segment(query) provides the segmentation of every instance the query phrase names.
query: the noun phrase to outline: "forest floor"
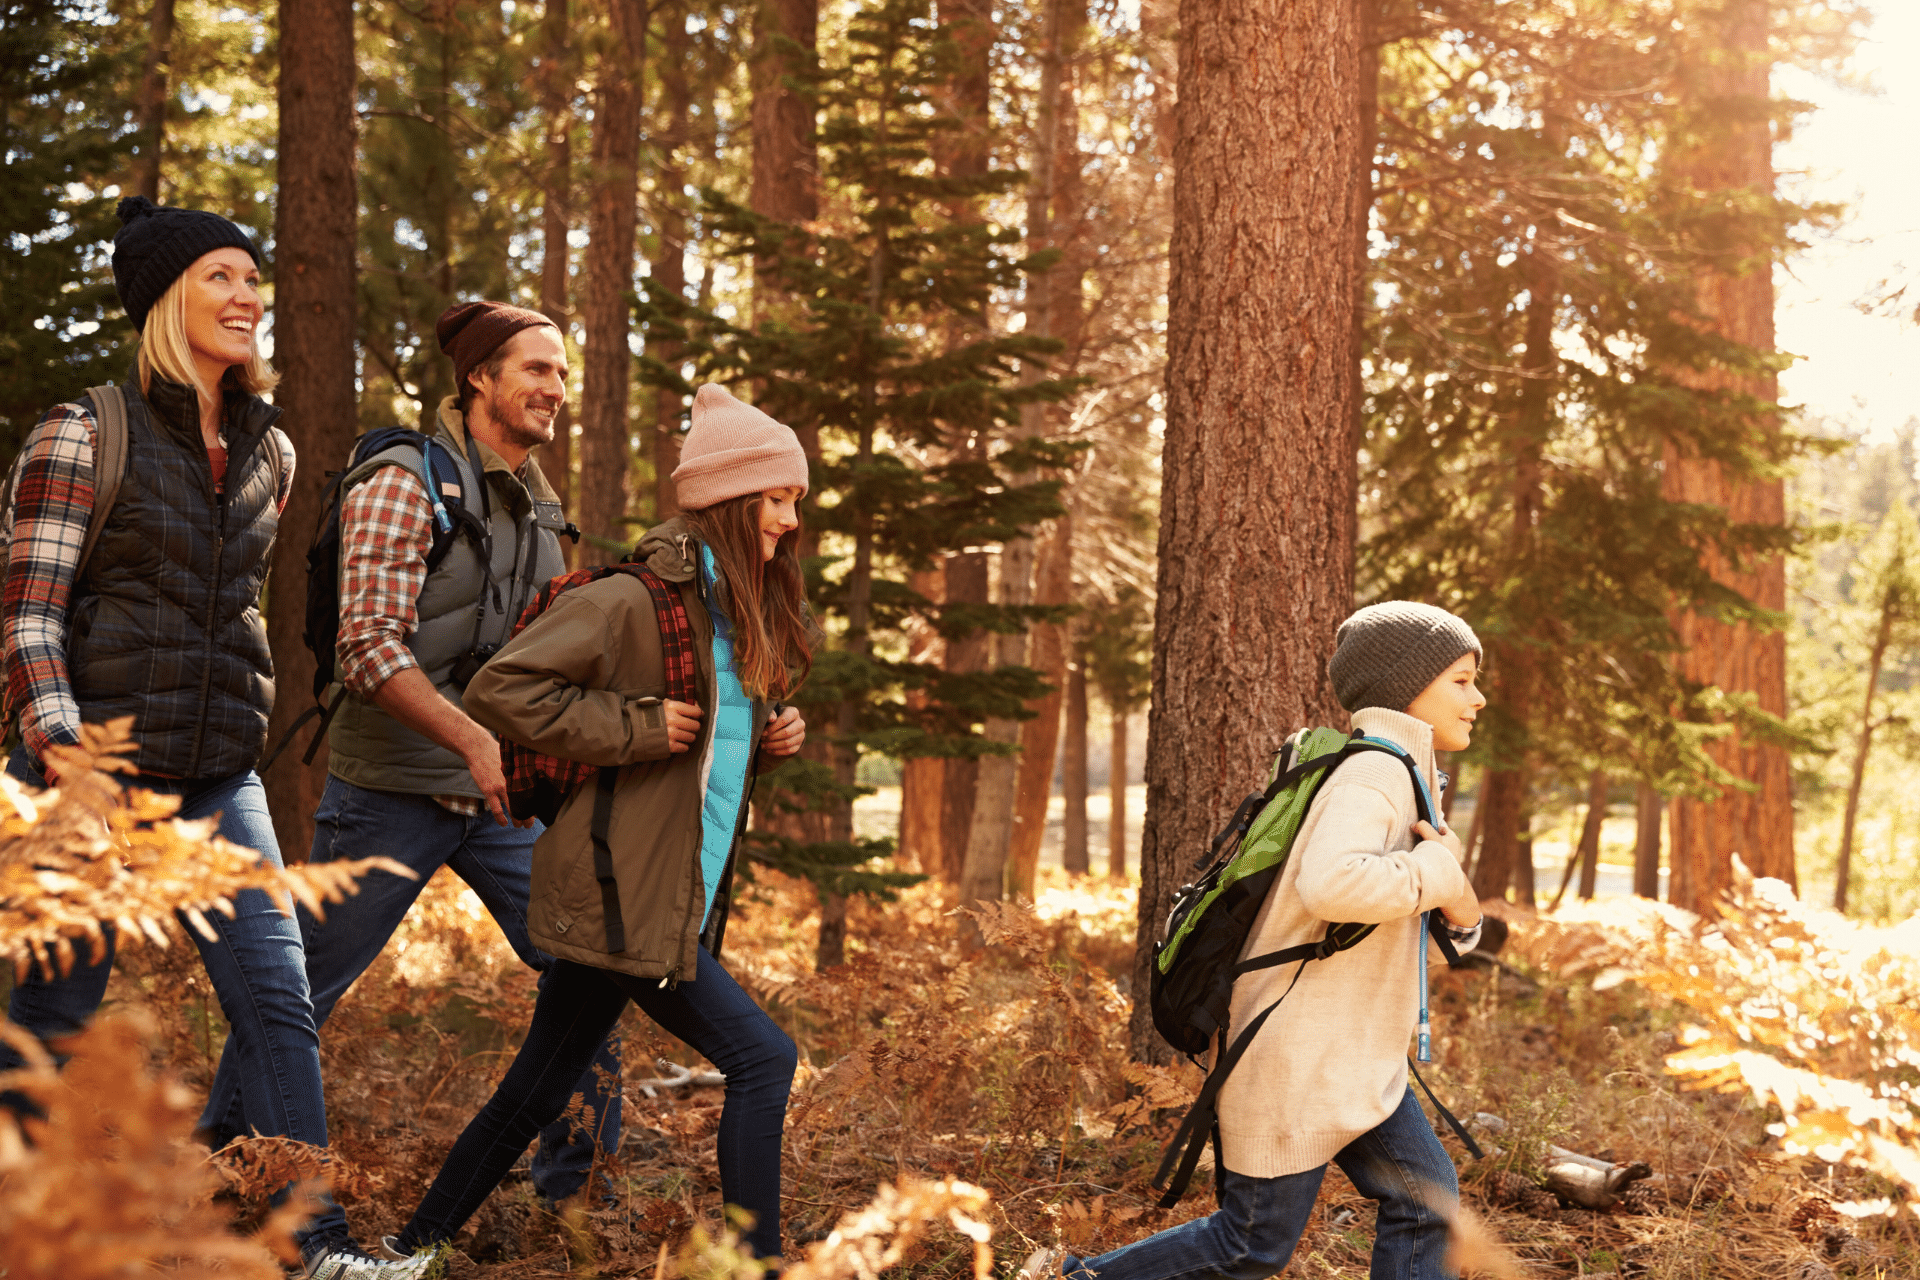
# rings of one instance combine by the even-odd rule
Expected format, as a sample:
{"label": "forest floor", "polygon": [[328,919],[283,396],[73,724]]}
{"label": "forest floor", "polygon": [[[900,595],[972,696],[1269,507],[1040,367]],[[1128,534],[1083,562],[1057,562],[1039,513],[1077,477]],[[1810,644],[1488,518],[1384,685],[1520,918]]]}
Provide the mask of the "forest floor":
{"label": "forest floor", "polygon": [[[727,940],[728,967],[794,1037],[802,1053],[785,1146],[785,1232],[795,1258],[888,1185],[959,1179],[985,1189],[998,1275],[1044,1242],[1096,1254],[1212,1209],[1206,1173],[1176,1210],[1159,1210],[1148,1180],[1199,1073],[1190,1067],[1152,1068],[1129,1063],[1126,1034],[1134,890],[1096,877],[1075,884],[1049,869],[1034,911],[1001,911],[982,921],[991,946],[967,952],[959,919],[934,887],[921,885],[890,904],[856,901],[850,914],[850,964],[815,975],[812,890],[764,872],[737,909]],[[1522,919],[1499,966],[1435,974],[1433,1086],[1460,1116],[1490,1115],[1499,1154],[1470,1163],[1450,1135],[1468,1200],[1528,1276],[1740,1277],[1822,1280],[1833,1274],[1913,1276],[1920,1253],[1910,1219],[1867,1218],[1841,1231],[1827,1205],[1893,1194],[1869,1175],[1811,1159],[1781,1160],[1763,1114],[1738,1094],[1685,1092],[1662,1071],[1685,1014],[1626,983],[1603,991],[1529,962],[1529,924]],[[443,872],[380,961],[341,1003],[324,1036],[331,1135],[348,1168],[337,1183],[357,1234],[367,1240],[398,1228],[507,1063],[534,990],[473,898]],[[631,1010],[626,1024],[625,1141],[610,1168],[612,1202],[557,1215],[540,1207],[521,1173],[496,1192],[461,1239],[453,1275],[503,1280],[558,1275],[723,1274],[710,1243],[721,1231],[714,1137],[722,1101],[720,1088],[639,1088],[660,1060],[699,1065],[688,1051]],[[153,1010],[163,1031],[155,1052],[195,1090],[207,1085],[221,1031],[192,948],[125,953],[113,999]],[[1618,1161],[1645,1161],[1664,1176],[1664,1191],[1606,1215],[1564,1208],[1536,1187],[1546,1143]],[[1333,1169],[1288,1275],[1361,1277],[1367,1273],[1372,1207]],[[897,1211],[923,1214],[895,1275],[973,1276],[974,1246],[935,1209]],[[242,1219],[263,1209],[241,1189]]]}

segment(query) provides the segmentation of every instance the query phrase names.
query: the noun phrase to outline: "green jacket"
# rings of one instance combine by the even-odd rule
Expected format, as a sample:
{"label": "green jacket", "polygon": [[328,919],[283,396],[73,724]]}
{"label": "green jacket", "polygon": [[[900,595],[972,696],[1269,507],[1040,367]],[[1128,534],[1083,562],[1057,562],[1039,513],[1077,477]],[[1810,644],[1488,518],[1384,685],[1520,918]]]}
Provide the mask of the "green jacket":
{"label": "green jacket", "polygon": [[[666,688],[657,618],[647,588],[627,575],[613,575],[566,592],[483,668],[465,691],[465,710],[489,729],[543,753],[619,770],[608,831],[628,949],[609,954],[590,833],[595,786],[590,782],[576,789],[534,847],[528,928],[534,945],[560,958],[649,978],[692,978],[702,940],[717,955],[724,929],[732,871],[749,806],[744,804],[704,940],[700,916],[705,896],[700,864],[703,795],[699,775],[712,727],[714,703],[713,628],[695,577],[698,541],[677,518],[647,533],[638,548],[649,569],[681,592],[694,637],[701,729],[690,751],[670,754],[662,701]],[[757,756],[769,707],[756,702],[753,743],[756,772],[780,763]]]}

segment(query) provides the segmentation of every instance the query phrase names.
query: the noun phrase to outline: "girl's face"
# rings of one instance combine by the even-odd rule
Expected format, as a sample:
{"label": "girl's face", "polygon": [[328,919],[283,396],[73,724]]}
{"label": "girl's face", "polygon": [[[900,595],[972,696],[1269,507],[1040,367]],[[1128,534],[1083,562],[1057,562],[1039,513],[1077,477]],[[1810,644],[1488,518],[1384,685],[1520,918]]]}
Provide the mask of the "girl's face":
{"label": "girl's face", "polygon": [[762,492],[759,520],[763,562],[770,562],[775,556],[780,538],[799,526],[797,503],[806,494],[804,489],[791,486]]}
{"label": "girl's face", "polygon": [[1433,726],[1435,750],[1462,751],[1470,745],[1472,727],[1478,713],[1487,703],[1475,684],[1479,660],[1470,652],[1458,659],[1426,688],[1406,709],[1406,714]]}
{"label": "girl's face", "polygon": [[184,275],[185,289],[186,338],[197,365],[226,367],[248,363],[255,350],[255,332],[265,312],[259,293],[260,273],[251,256],[240,248],[227,247],[211,251],[194,262]]}

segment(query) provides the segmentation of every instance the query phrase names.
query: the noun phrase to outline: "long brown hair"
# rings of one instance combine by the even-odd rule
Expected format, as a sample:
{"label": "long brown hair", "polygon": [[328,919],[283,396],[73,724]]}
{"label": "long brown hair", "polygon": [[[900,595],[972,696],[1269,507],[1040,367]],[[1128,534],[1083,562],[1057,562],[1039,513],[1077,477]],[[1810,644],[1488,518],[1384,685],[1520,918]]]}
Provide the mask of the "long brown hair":
{"label": "long brown hair", "polygon": [[797,556],[798,527],[781,536],[771,561],[762,561],[761,494],[753,493],[682,514],[685,523],[700,541],[711,548],[729,593],[728,616],[732,623],[736,675],[751,696],[762,699],[787,697],[804,681],[812,665],[805,605],[804,581]]}

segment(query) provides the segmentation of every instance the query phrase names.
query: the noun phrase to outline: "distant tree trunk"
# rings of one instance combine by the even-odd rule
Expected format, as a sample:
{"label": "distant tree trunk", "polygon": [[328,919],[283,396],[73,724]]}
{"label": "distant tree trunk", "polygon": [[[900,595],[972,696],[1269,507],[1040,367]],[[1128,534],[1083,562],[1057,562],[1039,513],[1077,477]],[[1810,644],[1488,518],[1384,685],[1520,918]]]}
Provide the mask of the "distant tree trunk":
{"label": "distant tree trunk", "polygon": [[139,128],[138,152],[132,162],[129,177],[132,192],[159,203],[161,163],[165,140],[166,109],[170,98],[169,76],[175,0],[153,0],[149,13],[149,30],[136,114]]}
{"label": "distant tree trunk", "polygon": [[1661,832],[1664,800],[1651,785],[1641,781],[1636,788],[1636,836],[1634,856],[1634,891],[1637,896],[1653,900],[1659,899],[1659,875],[1661,856]]}
{"label": "distant tree trunk", "polygon": [[1075,658],[1066,676],[1064,740],[1061,765],[1064,808],[1063,821],[1063,868],[1070,876],[1083,876],[1090,872],[1087,808],[1088,794],[1088,685],[1083,655]]}
{"label": "distant tree trunk", "polygon": [[[1179,94],[1168,299],[1167,398],[1147,773],[1148,807],[1142,845],[1134,992],[1146,992],[1151,943],[1188,866],[1218,820],[1263,772],[1278,725],[1327,722],[1341,713],[1324,674],[1334,632],[1352,604],[1351,507],[1355,486],[1351,399],[1356,207],[1358,41],[1352,10],[1266,0],[1183,0],[1180,12]],[[1170,1050],[1154,1035],[1145,999],[1135,999],[1130,1038],[1135,1057],[1166,1061]]]}
{"label": "distant tree trunk", "polygon": [[1891,642],[1895,611],[1890,605],[1891,596],[1883,605],[1869,659],[1868,677],[1856,750],[1850,774],[1837,864],[1833,903],[1834,909],[1843,913],[1847,910],[1852,852],[1860,797],[1873,734],[1878,726],[1873,716],[1873,703],[1885,656]]}
{"label": "distant tree trunk", "polygon": [[1583,900],[1590,901],[1595,897],[1597,890],[1597,865],[1609,788],[1609,780],[1603,771],[1596,770],[1591,774],[1587,812],[1578,845],[1579,873],[1578,895]]}
{"label": "distant tree trunk", "polygon": [[[543,181],[542,252],[540,310],[566,332],[572,331],[569,304],[570,256],[568,238],[572,222],[571,127],[572,78],[568,72],[569,24],[568,0],[546,0],[543,21],[543,51],[539,70],[541,99],[546,135],[546,170]],[[574,510],[572,487],[572,415],[564,403],[556,416],[550,463],[543,469],[559,495],[563,510],[571,517]],[[571,558],[578,550],[573,544],[563,544]]]}
{"label": "distant tree trunk", "polygon": [[[654,143],[660,161],[653,216],[659,244],[649,268],[651,280],[658,289],[684,298],[687,285],[685,263],[688,222],[685,205],[686,167],[679,150],[688,142],[692,104],[691,83],[686,69],[691,43],[687,28],[685,3],[662,4],[661,74],[663,121]],[[654,472],[654,521],[664,521],[680,511],[672,473],[679,461],[680,424],[684,408],[681,395],[667,388],[655,388],[651,456]],[[670,366],[681,356],[680,344],[667,337],[648,335],[649,355]]]}
{"label": "distant tree trunk", "polygon": [[1469,878],[1477,884],[1476,870],[1481,839],[1484,831],[1485,806],[1488,772],[1483,769],[1472,816],[1463,846],[1464,867]]}
{"label": "distant tree trunk", "polygon": [[1577,869],[1579,876],[1578,896],[1583,900],[1592,900],[1596,891],[1597,863],[1609,781],[1603,771],[1595,770],[1590,775],[1587,813],[1576,846],[1570,850],[1560,883],[1549,906],[1549,911],[1557,909]]}
{"label": "distant tree trunk", "polygon": [[[1000,897],[1006,892],[1015,830],[1020,765],[1018,757],[988,756],[980,761],[979,789],[962,877],[961,902]],[[1028,254],[1046,253],[1053,248],[1052,211],[1063,83],[1061,46],[1064,0],[1047,0],[1043,22],[1039,100],[1026,207]],[[1004,544],[1000,568],[1002,603],[1014,609],[1033,603],[1037,558],[1034,538],[1020,535]],[[1052,337],[1053,284],[1048,271],[1031,274],[1026,283],[1024,331],[1038,337]],[[1027,665],[1030,657],[1027,633],[998,636],[996,659],[1001,666]],[[1042,404],[1024,406],[1017,437],[1030,439],[1044,433],[1046,410]],[[989,718],[986,735],[998,742],[1022,743],[1022,722]],[[1023,381],[1038,382],[1046,371],[1035,361],[1023,368]],[[1042,767],[1051,774],[1051,751]]]}
{"label": "distant tree trunk", "polygon": [[[972,822],[979,768],[977,760],[953,758],[944,761],[939,873],[943,881],[958,890]],[[990,566],[987,552],[964,552],[948,556],[945,565],[945,602],[987,604]],[[951,674],[974,674],[988,669],[991,637],[983,631],[977,631],[947,642],[944,668]]]}
{"label": "distant tree trunk", "polygon": [[1520,856],[1523,813],[1526,807],[1527,775],[1525,769],[1488,769],[1478,800],[1475,823],[1480,829],[1480,851],[1474,867],[1473,886],[1480,899],[1504,899],[1515,878]]}
{"label": "distant tree trunk", "polygon": [[[1790,762],[1786,747],[1752,740],[1734,732],[1705,746],[1713,761],[1756,790],[1728,787],[1714,800],[1678,797],[1672,801],[1670,901],[1709,914],[1731,883],[1731,855],[1738,853],[1754,873],[1795,883]],[[1723,193],[1731,204],[1774,197],[1769,99],[1768,3],[1764,0],[1728,0],[1704,10],[1701,63],[1693,69],[1697,138],[1674,162],[1701,191]],[[1785,635],[1687,613],[1675,619],[1682,651],[1676,662],[1683,679],[1755,697],[1760,711],[1786,715]],[[1708,324],[1721,335],[1766,352],[1775,348],[1771,255],[1762,245],[1737,240],[1725,245],[1723,258],[1702,268],[1695,293]],[[1733,482],[1717,462],[1668,444],[1661,491],[1668,500],[1720,507],[1734,523],[1784,525],[1784,483],[1779,479]],[[1715,558],[1708,563],[1715,578],[1765,610],[1786,609],[1784,561],[1776,555],[1737,569]],[[1773,374],[1711,378],[1711,385],[1775,402],[1778,388]]]}
{"label": "distant tree trunk", "polygon": [[[279,8],[280,58],[275,334],[282,379],[274,397],[301,458],[275,547],[268,596],[267,624],[277,690],[268,742],[278,743],[311,700],[315,662],[303,642],[307,549],[320,517],[328,470],[344,464],[356,433],[356,206],[354,12],[351,0],[283,0]],[[302,747],[289,747],[265,780],[278,843],[287,861],[304,861],[312,844],[312,817],[325,784],[327,756],[324,746],[311,767],[301,764]]]}
{"label": "distant tree trunk", "polygon": [[1110,717],[1111,761],[1109,784],[1111,809],[1108,836],[1108,875],[1115,880],[1124,879],[1127,870],[1128,831],[1127,795],[1130,769],[1128,740],[1130,716],[1125,709],[1113,709]]}
{"label": "distant tree trunk", "polygon": [[[1011,893],[1031,900],[1035,896],[1038,866],[1054,776],[1068,662],[1067,623],[1040,623],[1033,626],[1028,662],[1053,691],[1029,705],[1037,714],[1021,726],[1013,833],[1009,855],[1008,885]],[[1072,519],[1070,514],[1059,518],[1040,550],[1034,603],[1041,605],[1068,605],[1072,586]]]}
{"label": "distant tree trunk", "polygon": [[[903,761],[902,776],[901,818],[897,855],[904,864],[931,876],[938,876],[940,863],[940,832],[943,795],[944,762],[941,758],[915,757]],[[944,643],[934,626],[917,620],[909,626],[907,659],[911,662],[934,662]],[[911,574],[908,587],[928,600],[939,601],[944,590],[944,575],[938,563],[933,568]],[[908,709],[922,713],[929,703],[926,693],[917,690],[907,693]]]}
{"label": "distant tree trunk", "polygon": [[1537,880],[1533,856],[1534,848],[1534,838],[1532,832],[1532,811],[1530,805],[1520,816],[1520,821],[1513,878],[1514,899],[1520,904],[1532,910],[1537,904]]}
{"label": "distant tree trunk", "polygon": [[645,49],[646,0],[608,0],[614,41],[601,61],[592,128],[592,168],[585,289],[582,309],[585,349],[580,418],[580,477],[577,521],[587,536],[603,543],[581,542],[579,560],[584,565],[614,563],[634,539],[626,520],[630,490],[629,398],[631,358],[628,345],[636,248],[636,209],[642,97],[640,81]]}

